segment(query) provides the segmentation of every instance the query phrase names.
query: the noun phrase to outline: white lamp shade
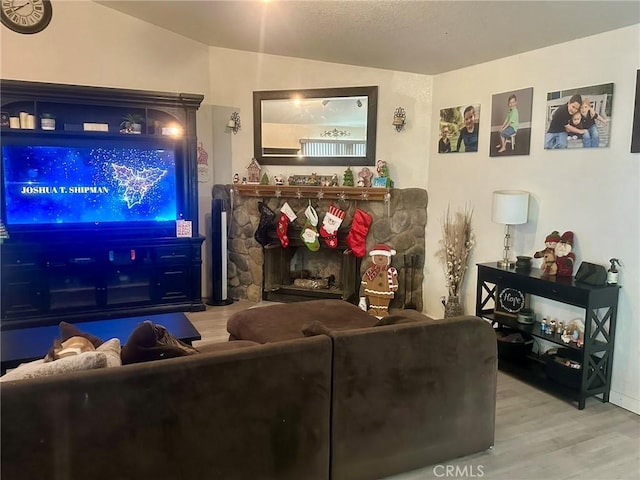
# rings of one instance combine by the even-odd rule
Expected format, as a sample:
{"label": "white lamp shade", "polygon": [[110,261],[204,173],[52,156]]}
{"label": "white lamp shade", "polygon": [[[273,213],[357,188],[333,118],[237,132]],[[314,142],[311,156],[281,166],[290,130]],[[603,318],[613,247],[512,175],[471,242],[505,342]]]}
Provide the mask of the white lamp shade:
{"label": "white lamp shade", "polygon": [[527,223],[528,215],[529,193],[525,191],[517,190],[502,190],[493,192],[492,220],[497,223],[508,225],[515,225]]}

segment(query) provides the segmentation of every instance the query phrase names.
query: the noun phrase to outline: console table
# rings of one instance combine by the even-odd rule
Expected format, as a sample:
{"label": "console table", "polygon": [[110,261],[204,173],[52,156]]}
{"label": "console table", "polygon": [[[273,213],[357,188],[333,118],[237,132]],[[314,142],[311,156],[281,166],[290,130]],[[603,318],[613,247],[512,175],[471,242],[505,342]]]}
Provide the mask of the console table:
{"label": "console table", "polygon": [[[513,362],[501,357],[499,361],[499,368],[514,374],[536,385],[577,401],[579,409],[583,409],[587,397],[602,394],[602,402],[608,402],[610,391],[619,287],[615,285],[593,286],[577,282],[573,278],[545,277],[539,268],[524,272],[498,267],[496,263],[478,264],[476,300],[476,315],[490,321],[495,325],[502,325],[572,350],[577,352],[581,360],[581,376],[579,388],[573,389],[547,379],[541,358],[533,354],[528,356],[524,362]],[[579,307],[584,309],[584,345],[580,348],[574,343],[565,344],[558,335],[547,335],[541,331],[541,323],[537,321],[530,325],[519,323],[516,318],[496,312],[499,291],[504,288],[512,288],[524,293]]]}

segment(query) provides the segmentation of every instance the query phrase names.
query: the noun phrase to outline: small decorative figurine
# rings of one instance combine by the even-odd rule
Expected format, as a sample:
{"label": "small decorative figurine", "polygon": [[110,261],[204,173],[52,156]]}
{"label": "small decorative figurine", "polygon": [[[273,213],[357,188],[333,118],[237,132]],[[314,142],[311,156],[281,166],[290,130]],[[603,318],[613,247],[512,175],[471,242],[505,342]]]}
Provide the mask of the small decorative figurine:
{"label": "small decorative figurine", "polygon": [[571,277],[573,274],[573,269],[576,256],[572,251],[574,239],[574,234],[570,231],[565,231],[558,242],[555,247],[555,261],[557,268],[556,276],[563,277]]}
{"label": "small decorative figurine", "polygon": [[[363,167],[358,174],[359,179],[358,182],[358,186],[371,187],[371,178],[373,177],[373,173],[371,171],[368,167]],[[359,184],[362,182],[362,185]]]}
{"label": "small decorative figurine", "polygon": [[353,172],[351,169],[351,167],[347,167],[347,168],[344,173],[343,178],[343,186],[353,187],[354,185],[354,179]]}
{"label": "small decorative figurine", "polygon": [[274,181],[275,185],[284,185],[284,177],[281,175],[274,175]]}
{"label": "small decorative figurine", "polygon": [[339,186],[338,174],[334,173],[329,183],[329,186],[335,187]]}
{"label": "small decorative figurine", "polygon": [[252,184],[259,184],[260,180],[260,173],[261,167],[259,163],[257,162],[255,158],[252,158],[250,164],[246,166],[247,172],[247,183]]}
{"label": "small decorative figurine", "polygon": [[266,172],[262,175],[260,182],[261,185],[269,185],[269,178]]}
{"label": "small decorative figurine", "polygon": [[395,292],[398,288],[398,274],[396,269],[390,266],[391,257],[397,253],[387,245],[383,244],[378,244],[368,253],[372,258],[372,263],[363,275],[361,282],[359,307],[373,316],[380,318],[388,315],[388,308],[390,301],[395,297]]}
{"label": "small decorative figurine", "polygon": [[233,177],[233,182],[234,184],[238,184],[240,182],[240,178],[238,173],[235,173]]}
{"label": "small decorative figurine", "polygon": [[538,251],[534,253],[534,258],[542,258],[543,260],[541,266],[544,275],[551,276],[556,275],[557,271],[557,267],[555,255],[555,247],[560,240],[560,236],[559,232],[554,230],[545,238],[545,249]]}

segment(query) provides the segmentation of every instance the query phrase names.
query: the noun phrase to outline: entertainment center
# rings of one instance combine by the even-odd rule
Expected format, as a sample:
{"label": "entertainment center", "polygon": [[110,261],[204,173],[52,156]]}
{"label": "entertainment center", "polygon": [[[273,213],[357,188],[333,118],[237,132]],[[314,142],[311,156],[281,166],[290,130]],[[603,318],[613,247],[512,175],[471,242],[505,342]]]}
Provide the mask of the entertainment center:
{"label": "entertainment center", "polygon": [[[10,237],[1,244],[1,324],[3,329],[77,321],[182,311],[199,311],[205,308],[201,298],[201,246],[204,238],[198,235],[196,114],[203,95],[2,80],[2,220]],[[176,222],[180,219],[192,221],[192,237],[176,237]],[[41,124],[39,118],[56,119],[53,131],[50,122]],[[133,119],[142,125],[141,131],[129,125]]]}

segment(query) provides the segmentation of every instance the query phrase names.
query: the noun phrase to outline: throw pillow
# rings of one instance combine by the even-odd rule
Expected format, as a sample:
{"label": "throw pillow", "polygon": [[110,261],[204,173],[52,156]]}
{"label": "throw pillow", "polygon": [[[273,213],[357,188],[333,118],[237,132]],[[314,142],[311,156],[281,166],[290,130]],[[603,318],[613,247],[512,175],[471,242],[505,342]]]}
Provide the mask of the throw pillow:
{"label": "throw pillow", "polygon": [[77,336],[83,337],[90,341],[96,348],[100,346],[103,342],[103,340],[95,336],[90,333],[81,331],[76,325],[68,323],[63,321],[59,324],[60,336],[61,340],[65,341],[72,337]]}
{"label": "throw pillow", "polygon": [[106,357],[106,367],[116,367],[122,365],[121,356],[121,346],[119,338],[112,338],[99,346],[96,350],[98,352],[104,353]]}
{"label": "throw pillow", "polygon": [[96,350],[93,344],[86,338],[79,336],[74,336],[65,341],[61,341],[55,338],[54,343],[52,361],[70,356],[77,355],[86,352]]}
{"label": "throw pillow", "polygon": [[123,366],[124,365],[184,356],[198,353],[198,350],[186,344],[175,337],[164,327],[147,320],[137,325],[130,335],[122,349],[121,356]]}
{"label": "throw pillow", "polygon": [[[89,333],[81,331],[79,328],[72,324],[62,321],[59,325],[60,338],[59,342],[64,342],[73,337],[82,337],[90,341],[95,348],[99,347],[103,342],[101,339]],[[47,353],[44,359],[45,362],[50,362],[56,359],[54,351],[57,345],[55,340],[52,348]]]}
{"label": "throw pillow", "polygon": [[55,375],[77,371],[83,371],[107,367],[107,355],[103,352],[91,351],[67,357],[51,362],[46,362],[42,359],[20,365],[15,369],[8,372],[0,378],[0,382],[35,378]]}

